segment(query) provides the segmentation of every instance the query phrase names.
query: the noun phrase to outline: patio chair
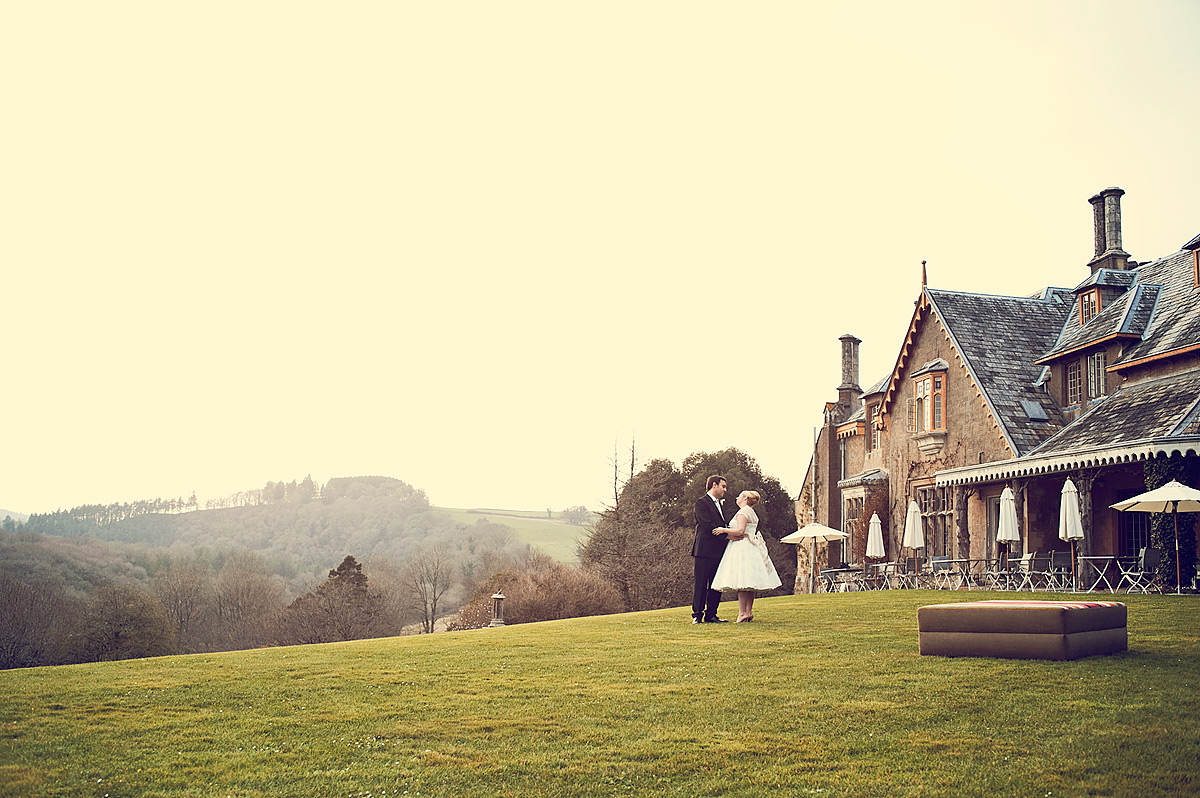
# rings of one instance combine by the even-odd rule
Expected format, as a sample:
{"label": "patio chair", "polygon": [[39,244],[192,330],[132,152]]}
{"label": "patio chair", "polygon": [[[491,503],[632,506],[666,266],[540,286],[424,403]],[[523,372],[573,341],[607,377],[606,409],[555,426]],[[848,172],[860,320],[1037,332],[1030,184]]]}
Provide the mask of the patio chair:
{"label": "patio chair", "polygon": [[1121,580],[1118,585],[1118,590],[1128,585],[1126,593],[1149,593],[1155,591],[1155,587],[1153,583],[1154,573],[1161,559],[1161,552],[1155,548],[1144,547],[1140,551],[1137,560],[1127,566],[1118,559],[1118,565],[1121,570]]}
{"label": "patio chair", "polygon": [[924,563],[923,558],[910,557],[898,564],[900,566],[897,572],[897,587],[904,589],[916,589],[921,587],[920,580],[920,570]]}
{"label": "patio chair", "polygon": [[1070,551],[1052,551],[1050,555],[1050,561],[1046,571],[1047,590],[1065,592],[1073,590],[1072,577],[1072,556]]}
{"label": "patio chair", "polygon": [[1055,584],[1052,572],[1052,552],[1034,553],[1030,564],[1031,584],[1030,589],[1034,591],[1042,590],[1049,591],[1053,589]]}
{"label": "patio chair", "polygon": [[1020,581],[1016,589],[1019,590],[1028,590],[1032,591],[1036,590],[1039,580],[1039,576],[1034,569],[1034,559],[1037,554],[1032,552],[1024,554],[1018,563],[1019,569]]}
{"label": "patio chair", "polygon": [[880,565],[877,572],[878,576],[878,582],[877,589],[883,590],[894,588],[894,583],[899,573],[900,563],[894,562],[885,562]]}
{"label": "patio chair", "polygon": [[872,575],[869,566],[864,565],[862,566],[850,566],[854,569],[847,576],[848,590],[853,591],[863,591],[872,589],[871,580]]}
{"label": "patio chair", "polygon": [[947,556],[936,556],[930,558],[930,563],[933,579],[934,587],[938,589],[953,589],[953,580],[954,576],[953,565],[950,561],[951,558]]}
{"label": "patio chair", "polygon": [[984,574],[984,586],[994,590],[1015,590],[1021,581],[1020,560],[1008,559],[997,559]]}

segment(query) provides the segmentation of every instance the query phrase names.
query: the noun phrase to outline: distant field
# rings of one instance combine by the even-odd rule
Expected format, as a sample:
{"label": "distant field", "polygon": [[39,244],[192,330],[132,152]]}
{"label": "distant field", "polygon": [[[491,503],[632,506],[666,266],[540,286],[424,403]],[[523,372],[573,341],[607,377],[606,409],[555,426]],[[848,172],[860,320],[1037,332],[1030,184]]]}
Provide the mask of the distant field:
{"label": "distant field", "polygon": [[572,564],[578,563],[577,546],[587,533],[585,528],[564,523],[559,520],[548,519],[546,512],[493,509],[471,509],[438,507],[434,508],[450,515],[458,522],[470,525],[481,519],[504,524],[514,529],[520,540],[540,549],[556,561]]}

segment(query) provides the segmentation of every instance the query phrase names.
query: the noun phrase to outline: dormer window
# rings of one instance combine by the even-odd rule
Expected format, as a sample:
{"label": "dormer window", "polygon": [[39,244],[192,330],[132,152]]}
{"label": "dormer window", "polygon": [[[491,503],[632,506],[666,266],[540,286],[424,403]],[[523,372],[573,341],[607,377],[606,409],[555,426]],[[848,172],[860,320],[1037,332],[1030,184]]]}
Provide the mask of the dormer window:
{"label": "dormer window", "polygon": [[880,417],[880,405],[873,405],[869,410],[870,425],[869,446],[869,451],[877,451],[880,447],[880,440],[882,423]]}
{"label": "dormer window", "polygon": [[1100,311],[1101,307],[1099,289],[1095,288],[1080,295],[1079,302],[1080,321],[1081,325],[1086,325]]}

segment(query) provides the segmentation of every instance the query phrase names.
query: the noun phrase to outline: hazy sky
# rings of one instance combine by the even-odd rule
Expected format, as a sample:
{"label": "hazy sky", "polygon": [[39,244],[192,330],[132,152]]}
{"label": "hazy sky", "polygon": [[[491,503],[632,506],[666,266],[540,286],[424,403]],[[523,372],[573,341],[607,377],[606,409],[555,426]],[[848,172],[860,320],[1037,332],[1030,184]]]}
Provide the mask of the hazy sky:
{"label": "hazy sky", "polygon": [[794,494],[799,491],[823,402],[837,398],[840,334],[861,337],[863,387],[890,372],[918,294],[922,259],[932,287],[1014,295],[1080,282],[1093,251],[1090,195],[1112,184],[1124,188],[1124,247],[1136,261],[1166,256],[1200,232],[1200,5],[1194,2],[812,3],[788,2],[238,2],[8,3],[0,14],[0,71],[4,76],[0,158],[0,257],[4,335],[0,507],[21,512],[197,493],[201,502],[276,480],[383,474],[425,489],[434,504],[538,509],[600,504],[611,495],[612,456],[635,440],[642,461],[739,446]]}

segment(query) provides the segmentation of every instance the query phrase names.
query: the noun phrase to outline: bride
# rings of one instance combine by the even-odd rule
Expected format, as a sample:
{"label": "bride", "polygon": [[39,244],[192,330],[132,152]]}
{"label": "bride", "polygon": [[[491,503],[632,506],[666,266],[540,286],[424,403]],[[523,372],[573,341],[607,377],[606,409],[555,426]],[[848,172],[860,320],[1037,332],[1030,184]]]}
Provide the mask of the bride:
{"label": "bride", "polygon": [[781,581],[771,561],[764,541],[757,529],[759,518],[752,508],[760,499],[760,494],[755,491],[744,491],[736,498],[739,509],[727,527],[713,530],[713,535],[732,531],[744,532],[745,538],[729,541],[712,582],[712,589],[720,591],[733,590],[738,592],[739,613],[736,622],[747,622],[753,619],[752,606],[756,591],[773,589],[781,585]]}

